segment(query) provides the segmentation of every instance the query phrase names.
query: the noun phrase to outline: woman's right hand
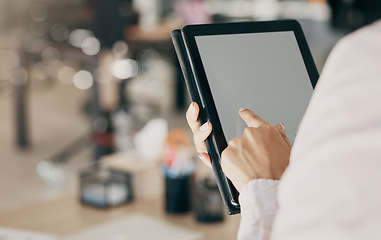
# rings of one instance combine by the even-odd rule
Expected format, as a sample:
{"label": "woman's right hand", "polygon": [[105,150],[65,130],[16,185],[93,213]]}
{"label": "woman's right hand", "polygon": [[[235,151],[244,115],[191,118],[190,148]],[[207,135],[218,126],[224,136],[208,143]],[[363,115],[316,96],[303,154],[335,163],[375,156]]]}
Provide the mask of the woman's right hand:
{"label": "woman's right hand", "polygon": [[189,107],[186,113],[186,118],[189,125],[193,133],[193,138],[199,157],[203,162],[205,165],[211,168],[210,157],[208,153],[207,154],[207,149],[205,143],[206,138],[209,136],[212,130],[212,124],[209,122],[204,123],[201,127],[198,121],[199,109],[198,103],[192,102]]}
{"label": "woman's right hand", "polygon": [[[207,152],[207,149],[205,143],[206,138],[209,136],[212,130],[212,124],[209,122],[204,123],[201,127],[198,121],[199,109],[198,103],[192,102],[189,107],[186,113],[186,118],[189,125],[193,133],[193,138],[199,157],[202,161],[207,167],[211,168],[210,156]],[[285,134],[283,125],[279,123],[275,127],[281,135],[290,149],[291,145]]]}

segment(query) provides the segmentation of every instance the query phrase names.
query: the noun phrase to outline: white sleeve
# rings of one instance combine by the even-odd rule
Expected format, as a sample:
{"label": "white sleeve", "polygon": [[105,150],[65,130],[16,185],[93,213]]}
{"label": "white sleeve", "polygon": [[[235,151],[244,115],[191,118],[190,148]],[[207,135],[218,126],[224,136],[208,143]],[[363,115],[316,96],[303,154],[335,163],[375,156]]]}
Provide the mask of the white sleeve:
{"label": "white sleeve", "polygon": [[278,196],[278,203],[279,207],[274,222],[271,240],[357,240],[361,239],[374,240],[381,239],[381,91],[381,20],[350,35],[341,41],[332,52],[328,60],[299,129],[290,158],[290,165],[283,176],[279,185]]}
{"label": "white sleeve", "polygon": [[241,220],[237,240],[267,240],[269,239],[275,214],[277,210],[277,198],[278,180],[260,179],[256,179],[251,181],[243,187],[239,197],[239,201],[241,206]]}

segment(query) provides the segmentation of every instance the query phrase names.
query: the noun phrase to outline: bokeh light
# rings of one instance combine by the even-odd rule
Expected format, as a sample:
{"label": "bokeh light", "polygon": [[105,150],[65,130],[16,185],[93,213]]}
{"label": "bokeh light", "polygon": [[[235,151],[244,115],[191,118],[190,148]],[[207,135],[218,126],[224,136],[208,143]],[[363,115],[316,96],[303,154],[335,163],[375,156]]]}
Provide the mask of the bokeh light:
{"label": "bokeh light", "polygon": [[64,84],[72,84],[73,82],[74,75],[76,74],[75,70],[71,67],[67,66],[63,66],[58,72],[57,77],[60,82]]}
{"label": "bokeh light", "polygon": [[81,44],[81,48],[83,52],[87,55],[88,55],[92,56],[97,54],[100,50],[100,43],[98,39],[94,37],[87,37],[86,40],[85,38]]}
{"label": "bokeh light", "polygon": [[86,39],[90,37],[94,37],[94,35],[90,30],[82,29],[76,29],[70,32],[68,40],[71,45],[78,48],[81,48],[82,44],[84,41]]}
{"label": "bokeh light", "polygon": [[128,51],[128,46],[126,42],[122,41],[117,41],[113,46],[112,51],[113,55],[118,58],[119,57],[125,57],[127,55]]}
{"label": "bokeh light", "polygon": [[47,64],[53,65],[58,63],[60,60],[60,53],[58,49],[51,47],[47,47],[42,53],[42,57],[43,61]]}
{"label": "bokeh light", "polygon": [[90,88],[93,84],[93,78],[91,73],[85,70],[80,70],[82,71],[79,71],[74,75],[73,80],[74,86],[78,88],[78,89],[85,90]]}
{"label": "bokeh light", "polygon": [[53,40],[58,41],[64,41],[68,38],[69,32],[68,28],[63,24],[54,24],[50,30],[50,34]]}
{"label": "bokeh light", "polygon": [[134,76],[138,73],[138,67],[137,62],[131,59],[123,59],[121,60],[117,60],[112,64],[111,69],[113,76],[119,79],[126,79],[130,78]]}

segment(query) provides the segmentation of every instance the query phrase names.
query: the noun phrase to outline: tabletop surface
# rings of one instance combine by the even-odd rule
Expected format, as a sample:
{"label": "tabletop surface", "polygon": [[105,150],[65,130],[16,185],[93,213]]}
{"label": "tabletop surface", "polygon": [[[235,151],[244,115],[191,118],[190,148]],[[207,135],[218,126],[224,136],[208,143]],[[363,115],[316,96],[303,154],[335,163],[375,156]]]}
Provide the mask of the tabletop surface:
{"label": "tabletop surface", "polygon": [[3,213],[0,213],[0,226],[54,234],[60,236],[70,234],[103,222],[114,220],[120,218],[136,213],[142,213],[188,229],[198,231],[204,234],[205,239],[220,239],[236,239],[240,217],[239,215],[231,216],[226,215],[225,220],[219,223],[210,223],[208,224],[196,222],[195,218],[193,213],[182,214],[178,215],[170,215],[165,213],[164,208],[163,197],[158,197],[156,199],[136,201],[120,206],[108,209],[98,209],[80,204],[78,196],[74,195],[68,195],[57,199],[36,203]]}

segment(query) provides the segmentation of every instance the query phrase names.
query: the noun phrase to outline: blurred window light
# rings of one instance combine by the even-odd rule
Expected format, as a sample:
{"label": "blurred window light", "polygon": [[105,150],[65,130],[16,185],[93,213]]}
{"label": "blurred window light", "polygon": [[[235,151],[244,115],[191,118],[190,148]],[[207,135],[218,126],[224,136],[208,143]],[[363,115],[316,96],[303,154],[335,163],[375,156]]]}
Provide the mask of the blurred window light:
{"label": "blurred window light", "polygon": [[90,72],[84,70],[80,70],[82,71],[79,71],[74,75],[73,80],[74,86],[78,88],[78,89],[85,90],[90,88],[93,84],[93,78]]}
{"label": "blurred window light", "polygon": [[113,45],[112,50],[112,52],[115,57],[125,57],[127,55],[128,51],[128,46],[126,42],[122,41],[118,41]]}
{"label": "blurred window light", "polygon": [[12,5],[11,5],[14,10],[18,12],[26,12],[24,11],[28,10],[30,4],[30,0],[13,0],[11,1],[10,1]]}
{"label": "blurred window light", "polygon": [[59,81],[64,84],[68,85],[73,83],[73,80],[74,76],[76,73],[74,69],[68,66],[64,66],[58,71],[57,76]]}
{"label": "blurred window light", "polygon": [[28,75],[27,71],[23,68],[22,67],[18,67],[18,68],[13,69],[11,78],[10,79],[11,84],[16,87],[20,87],[25,85],[26,84],[28,79]]}
{"label": "blurred window light", "polygon": [[126,79],[130,78],[134,76],[138,73],[138,67],[137,62],[131,59],[124,59],[122,60],[117,60],[112,64],[111,69],[113,76],[119,79]]}
{"label": "blurred window light", "polygon": [[58,41],[64,41],[68,38],[69,32],[68,28],[63,24],[54,24],[50,30],[50,34],[53,40]]}
{"label": "blurred window light", "polygon": [[47,47],[42,53],[42,60],[47,64],[53,65],[58,63],[60,60],[60,53],[58,49],[51,47]]}
{"label": "blurred window light", "polygon": [[33,20],[37,22],[42,22],[46,20],[48,16],[48,10],[46,6],[40,3],[35,3],[37,4],[33,4],[30,9],[30,15]]}
{"label": "blurred window light", "polygon": [[86,39],[90,37],[94,37],[94,35],[90,30],[82,29],[76,29],[70,32],[68,40],[71,45],[78,48],[81,48],[82,44],[84,41]]}
{"label": "blurred window light", "polygon": [[43,36],[48,30],[48,24],[45,22],[34,22],[34,21],[29,24],[29,28],[32,33],[37,36]]}
{"label": "blurred window light", "polygon": [[83,52],[87,55],[92,56],[97,54],[100,50],[100,43],[98,39],[94,37],[86,37],[88,38],[84,39],[81,45],[81,48]]}

